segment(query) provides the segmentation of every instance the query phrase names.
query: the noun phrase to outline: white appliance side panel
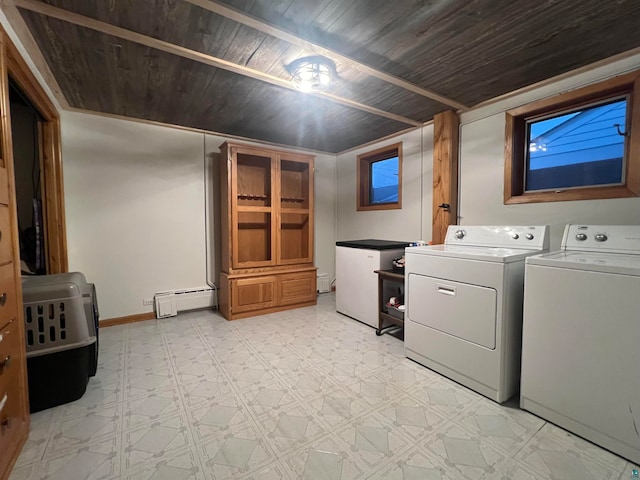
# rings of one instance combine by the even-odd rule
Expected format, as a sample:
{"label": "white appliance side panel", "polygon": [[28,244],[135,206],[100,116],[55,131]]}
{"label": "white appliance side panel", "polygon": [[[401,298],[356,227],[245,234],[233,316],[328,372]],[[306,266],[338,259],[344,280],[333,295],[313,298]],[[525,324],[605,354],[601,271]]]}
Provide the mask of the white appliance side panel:
{"label": "white appliance side panel", "polygon": [[406,279],[409,292],[409,302],[407,306],[407,318],[412,321],[444,333],[486,348],[495,349],[496,343],[496,311],[497,293],[495,289],[412,273]]}
{"label": "white appliance side panel", "polygon": [[637,342],[640,337],[640,277],[571,270],[532,265],[526,267],[525,282],[521,400],[524,406],[531,401],[559,414],[555,420],[567,428],[577,425],[575,432],[635,461],[640,461],[640,442],[634,424],[640,427],[640,349]]}
{"label": "white appliance side panel", "polygon": [[513,262],[508,264],[505,273],[505,287],[503,298],[503,310],[502,321],[496,333],[498,344],[503,346],[503,367],[502,380],[504,388],[515,393],[519,390],[520,384],[521,362],[522,331],[523,309],[524,277],[525,262]]}
{"label": "white appliance side panel", "polygon": [[378,323],[378,278],[375,270],[392,268],[392,259],[403,255],[404,249],[384,250],[380,251],[337,246],[336,251],[336,311],[342,313],[377,328]]}

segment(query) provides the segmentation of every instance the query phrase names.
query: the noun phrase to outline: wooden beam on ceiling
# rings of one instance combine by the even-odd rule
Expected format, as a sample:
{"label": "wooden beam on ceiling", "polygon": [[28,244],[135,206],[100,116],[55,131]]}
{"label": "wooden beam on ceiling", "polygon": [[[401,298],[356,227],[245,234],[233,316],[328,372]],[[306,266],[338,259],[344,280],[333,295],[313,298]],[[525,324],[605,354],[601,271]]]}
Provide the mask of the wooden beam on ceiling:
{"label": "wooden beam on ceiling", "polygon": [[[152,48],[204,64],[229,71],[290,90],[299,91],[287,80],[216,57],[171,43],[103,22],[34,0],[15,0],[15,6],[53,18]],[[389,112],[325,92],[307,93],[336,103],[413,126],[422,126],[422,122]]]}
{"label": "wooden beam on ceiling", "polygon": [[26,52],[27,56],[33,63],[58,103],[58,106],[64,110],[70,107],[57,81],[51,71],[23,18],[16,7],[13,0],[2,0],[0,3],[3,12],[9,21],[9,23]]}
{"label": "wooden beam on ceiling", "polygon": [[213,0],[186,0],[187,2],[277,38],[292,44],[328,57],[335,61],[343,62],[362,72],[399,87],[438,102],[460,110],[468,110],[468,106],[395,76],[372,67],[320,45],[313,43],[275,26],[228,6]]}

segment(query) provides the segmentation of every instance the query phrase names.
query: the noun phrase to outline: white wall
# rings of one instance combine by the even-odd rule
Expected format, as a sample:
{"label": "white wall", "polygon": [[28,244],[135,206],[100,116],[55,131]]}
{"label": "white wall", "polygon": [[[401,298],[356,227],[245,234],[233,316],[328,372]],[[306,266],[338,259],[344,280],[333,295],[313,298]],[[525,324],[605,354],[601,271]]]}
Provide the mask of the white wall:
{"label": "white wall", "polygon": [[336,231],[336,155],[318,154],[315,160],[314,185],[314,212],[315,232],[314,236],[315,254],[315,264],[318,269],[318,273],[327,273],[331,279],[335,276],[335,253]]}
{"label": "white wall", "polygon": [[151,307],[142,305],[143,298],[153,297],[154,293],[163,290],[206,285],[203,134],[77,113],[62,112],[62,143],[69,265],[70,271],[81,271],[96,284],[102,319],[111,318],[151,311]]}
{"label": "white wall", "polygon": [[559,248],[564,226],[568,223],[599,224],[640,224],[640,198],[616,199],[513,205],[503,205],[504,148],[505,136],[505,112],[509,109],[632,70],[640,67],[640,55],[563,80],[487,107],[474,110],[461,115],[459,212],[461,224],[525,224],[530,225],[547,224],[551,225],[551,249]]}
{"label": "white wall", "polygon": [[[337,156],[337,240],[348,240],[372,238],[389,240],[412,241],[431,238],[431,216],[433,165],[432,154],[433,126],[428,126]],[[402,167],[403,171],[402,200],[402,210],[356,211],[357,175],[357,155],[402,141],[403,154]]]}

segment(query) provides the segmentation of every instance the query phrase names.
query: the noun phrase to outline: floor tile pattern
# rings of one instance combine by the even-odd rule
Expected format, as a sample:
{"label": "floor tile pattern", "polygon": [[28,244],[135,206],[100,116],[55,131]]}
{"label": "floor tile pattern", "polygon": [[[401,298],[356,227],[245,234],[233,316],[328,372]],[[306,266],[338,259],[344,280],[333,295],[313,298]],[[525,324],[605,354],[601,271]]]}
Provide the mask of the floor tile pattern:
{"label": "floor tile pattern", "polygon": [[387,334],[377,338],[372,328],[336,313],[333,295],[321,295],[317,306],[229,322],[213,311],[189,312],[170,318],[101,329],[99,369],[80,400],[32,415],[31,434],[12,474],[10,480],[220,480],[346,480],[350,479],[405,480],[623,480],[631,477],[632,464],[592,444],[517,408],[516,400],[501,406],[405,358],[402,341]]}

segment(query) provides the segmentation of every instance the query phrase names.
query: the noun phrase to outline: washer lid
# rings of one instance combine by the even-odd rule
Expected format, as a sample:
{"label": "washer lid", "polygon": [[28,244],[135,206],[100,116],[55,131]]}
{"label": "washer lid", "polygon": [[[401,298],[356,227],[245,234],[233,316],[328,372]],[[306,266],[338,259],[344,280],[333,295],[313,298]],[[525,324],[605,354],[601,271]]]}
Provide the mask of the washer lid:
{"label": "washer lid", "polygon": [[537,265],[561,268],[567,268],[608,273],[622,274],[640,276],[640,255],[636,255],[609,253],[600,253],[576,251],[559,251],[528,257],[526,261],[528,265]]}
{"label": "washer lid", "polygon": [[486,261],[504,263],[508,263],[516,261],[521,261],[530,256],[539,254],[542,250],[533,250],[498,247],[478,247],[458,245],[446,245],[441,245],[414,247],[409,247],[405,249],[405,254],[415,254],[437,256],[482,261]]}

